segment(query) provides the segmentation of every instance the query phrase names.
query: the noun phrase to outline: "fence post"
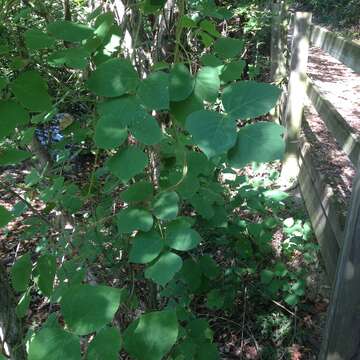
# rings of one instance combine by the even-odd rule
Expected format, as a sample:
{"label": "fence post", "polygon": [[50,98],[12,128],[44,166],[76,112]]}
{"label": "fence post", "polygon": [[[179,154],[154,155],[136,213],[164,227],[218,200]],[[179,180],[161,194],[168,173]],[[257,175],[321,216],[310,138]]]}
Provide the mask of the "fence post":
{"label": "fence post", "polygon": [[344,241],[338,262],[337,270],[325,331],[322,345],[319,360],[356,360],[360,359],[360,171],[358,167],[357,175],[354,181],[350,206],[348,212],[345,230]]}
{"label": "fence post", "polygon": [[288,90],[288,97],[285,112],[285,126],[286,130],[285,135],[285,152],[281,175],[281,179],[285,183],[297,178],[299,171],[298,161],[299,149],[299,134],[301,129],[301,125],[303,112],[304,102],[306,94],[306,74],[309,46],[310,26],[312,14],[307,12],[296,12],[294,19],[294,32],[292,40],[290,71],[290,76]]}
{"label": "fence post", "polygon": [[274,83],[278,84],[285,79],[287,74],[286,63],[286,54],[285,54],[287,47],[287,33],[288,19],[287,15],[288,7],[287,0],[284,0],[279,3],[272,3],[272,18],[271,41],[271,78]]}

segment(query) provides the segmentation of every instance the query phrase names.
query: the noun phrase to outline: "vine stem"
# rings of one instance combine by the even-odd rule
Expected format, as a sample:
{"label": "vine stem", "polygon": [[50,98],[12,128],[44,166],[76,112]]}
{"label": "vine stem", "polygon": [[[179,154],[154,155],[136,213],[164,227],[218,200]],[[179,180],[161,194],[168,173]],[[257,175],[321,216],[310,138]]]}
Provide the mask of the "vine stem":
{"label": "vine stem", "polygon": [[180,56],[180,42],[183,29],[182,22],[181,20],[184,14],[185,10],[185,4],[184,0],[178,0],[179,15],[179,19],[178,24],[176,30],[176,37],[175,44],[176,42],[174,57],[174,63],[175,63],[179,62]]}

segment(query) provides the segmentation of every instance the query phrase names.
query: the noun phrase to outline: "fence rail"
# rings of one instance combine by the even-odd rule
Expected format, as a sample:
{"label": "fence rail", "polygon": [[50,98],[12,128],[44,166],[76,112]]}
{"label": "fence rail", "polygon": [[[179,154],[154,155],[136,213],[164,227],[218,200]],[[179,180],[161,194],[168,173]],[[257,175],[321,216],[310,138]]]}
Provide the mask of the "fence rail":
{"label": "fence rail", "polygon": [[[326,269],[333,291],[329,308],[327,321],[320,353],[318,359],[323,360],[360,360],[360,170],[359,166],[360,150],[360,140],[351,127],[306,74],[306,68],[309,42],[325,51],[355,71],[360,73],[360,46],[353,42],[348,41],[321,27],[310,23],[311,13],[296,13],[293,18],[294,30],[291,52],[289,82],[284,112],[279,111],[280,121],[285,125],[287,146],[283,168],[287,169],[287,158],[296,158],[298,162],[297,175],[302,195],[319,244]],[[326,182],[323,176],[312,163],[312,145],[305,139],[300,140],[299,111],[299,101],[303,112],[303,96],[304,92],[310,100],[327,127],[357,170],[357,175],[354,181],[350,205],[344,219],[331,187]],[[282,66],[287,63],[278,64],[283,58],[274,53],[271,59],[277,59],[275,66]],[[274,51],[286,48],[286,43],[272,47]],[[284,23],[278,17],[273,25]],[[277,36],[276,41],[285,41],[283,37]],[[276,73],[276,68],[272,68],[272,73]],[[272,31],[276,35],[280,31]]]}

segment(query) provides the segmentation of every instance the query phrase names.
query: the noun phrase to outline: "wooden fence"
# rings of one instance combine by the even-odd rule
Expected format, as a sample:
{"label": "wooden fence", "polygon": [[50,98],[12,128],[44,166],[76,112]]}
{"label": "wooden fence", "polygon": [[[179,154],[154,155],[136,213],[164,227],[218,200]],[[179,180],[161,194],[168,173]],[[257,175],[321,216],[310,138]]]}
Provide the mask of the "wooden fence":
{"label": "wooden fence", "polygon": [[[319,47],[356,72],[360,72],[360,46],[355,43],[344,39],[325,29],[311,23],[311,13],[296,12],[293,18],[293,32],[291,45],[287,92],[279,105],[277,112],[280,121],[286,128],[286,152],[283,165],[283,175],[288,179],[289,171],[296,175],[306,207],[314,229],[332,288],[332,295],[328,311],[327,321],[319,356],[319,360],[360,360],[360,173],[359,169],[360,147],[360,139],[343,117],[321,92],[306,73],[309,44]],[[310,156],[312,149],[311,144],[299,137],[302,121],[306,121],[303,115],[305,95],[310,100],[328,129],[357,170],[357,174],[353,184],[350,204],[345,217],[334,196],[334,192],[314,165]],[[276,52],[285,50],[288,42],[283,30],[284,20],[280,14],[273,17],[273,26],[280,28],[272,31],[272,71],[274,82],[279,82],[278,74],[283,72],[283,68],[288,60]],[[280,5],[276,4],[274,9],[278,14]],[[294,169],[294,162],[298,165]]]}

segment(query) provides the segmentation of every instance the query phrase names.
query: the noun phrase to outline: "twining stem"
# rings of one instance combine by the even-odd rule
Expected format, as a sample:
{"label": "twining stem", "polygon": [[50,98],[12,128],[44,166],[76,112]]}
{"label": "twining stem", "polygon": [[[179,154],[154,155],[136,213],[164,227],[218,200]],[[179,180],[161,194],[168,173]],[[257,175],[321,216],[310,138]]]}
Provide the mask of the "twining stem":
{"label": "twining stem", "polygon": [[183,29],[182,22],[183,21],[181,21],[185,11],[185,4],[184,0],[178,0],[179,17],[177,26],[176,31],[176,36],[175,43],[176,43],[174,55],[174,63],[175,63],[179,62],[180,58],[180,53],[181,37]]}

